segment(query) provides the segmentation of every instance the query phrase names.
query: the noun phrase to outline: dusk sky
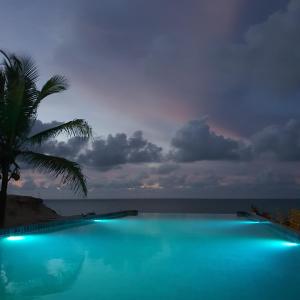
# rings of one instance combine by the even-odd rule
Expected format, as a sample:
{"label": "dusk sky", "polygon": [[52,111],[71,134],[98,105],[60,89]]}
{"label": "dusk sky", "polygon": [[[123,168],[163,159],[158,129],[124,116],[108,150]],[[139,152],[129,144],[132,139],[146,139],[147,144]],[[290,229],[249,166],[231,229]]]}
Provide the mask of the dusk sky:
{"label": "dusk sky", "polygon": [[[59,155],[78,161],[87,177],[90,198],[159,197],[230,198],[249,197],[300,197],[300,0],[294,0],[76,0],[28,1],[0,0],[0,48],[10,52],[32,56],[39,67],[42,83],[55,74],[63,74],[70,80],[70,89],[62,94],[50,97],[42,104],[35,131],[76,118],[85,118],[94,129],[94,140],[87,144],[78,138],[54,140],[43,146],[44,153]],[[22,174],[22,179],[10,187],[10,192],[50,198],[71,198],[78,197],[65,187],[41,174],[25,169]]]}

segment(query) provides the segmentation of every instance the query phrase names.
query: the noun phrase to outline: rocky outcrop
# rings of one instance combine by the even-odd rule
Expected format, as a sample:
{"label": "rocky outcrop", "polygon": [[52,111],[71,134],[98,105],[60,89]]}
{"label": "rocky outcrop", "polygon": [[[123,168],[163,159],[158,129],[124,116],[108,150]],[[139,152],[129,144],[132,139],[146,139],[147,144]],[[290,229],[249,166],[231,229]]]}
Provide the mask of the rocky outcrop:
{"label": "rocky outcrop", "polygon": [[26,196],[9,195],[7,200],[6,223],[6,227],[9,227],[21,225],[26,225],[36,223],[46,222],[47,221],[60,219],[63,218],[53,210],[48,207],[44,204],[42,199]]}

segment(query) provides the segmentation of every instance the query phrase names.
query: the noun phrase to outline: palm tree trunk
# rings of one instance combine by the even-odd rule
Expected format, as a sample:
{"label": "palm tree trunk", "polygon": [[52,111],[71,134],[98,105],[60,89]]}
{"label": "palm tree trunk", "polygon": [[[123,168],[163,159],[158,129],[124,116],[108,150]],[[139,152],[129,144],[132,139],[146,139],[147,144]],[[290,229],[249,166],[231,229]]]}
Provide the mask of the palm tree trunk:
{"label": "palm tree trunk", "polygon": [[7,202],[7,196],[8,178],[9,174],[8,173],[8,169],[9,171],[8,165],[4,164],[3,166],[2,164],[2,179],[0,197],[0,228],[4,228],[5,226],[6,204]]}

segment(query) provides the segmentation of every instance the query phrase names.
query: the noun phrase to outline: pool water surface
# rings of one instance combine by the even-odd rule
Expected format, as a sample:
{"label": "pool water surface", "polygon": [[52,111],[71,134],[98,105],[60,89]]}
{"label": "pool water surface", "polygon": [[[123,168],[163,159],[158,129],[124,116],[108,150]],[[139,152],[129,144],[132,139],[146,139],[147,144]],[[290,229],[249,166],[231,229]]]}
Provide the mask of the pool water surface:
{"label": "pool water surface", "polygon": [[242,300],[264,299],[281,300],[297,299],[300,295],[300,244],[275,231],[271,224],[246,220],[231,215],[165,214],[142,214],[136,217],[106,220],[94,220],[88,225],[47,233],[0,238],[0,299],[23,300],[47,300],[70,299],[74,300],[171,299],[195,299],[214,300],[219,299]]}

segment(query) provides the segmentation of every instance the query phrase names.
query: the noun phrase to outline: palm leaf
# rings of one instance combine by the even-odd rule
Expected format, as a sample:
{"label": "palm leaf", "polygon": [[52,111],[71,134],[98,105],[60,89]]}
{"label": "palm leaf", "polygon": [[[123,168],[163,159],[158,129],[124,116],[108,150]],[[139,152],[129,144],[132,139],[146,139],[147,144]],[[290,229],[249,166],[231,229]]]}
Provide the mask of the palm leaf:
{"label": "palm leaf", "polygon": [[36,83],[38,76],[37,68],[34,63],[30,58],[24,57],[18,57],[0,50],[0,53],[5,57],[0,65],[0,157],[4,148],[8,153],[10,164],[15,160],[17,156],[21,156],[29,163],[38,170],[61,178],[63,184],[69,184],[76,192],[80,190],[85,196],[87,192],[86,182],[79,165],[76,163],[63,158],[37,153],[32,151],[28,151],[28,146],[38,145],[50,138],[54,138],[61,133],[65,133],[70,136],[78,136],[84,138],[88,138],[92,136],[92,131],[89,125],[83,119],[77,119],[44,131],[31,136],[29,135],[37,116],[37,110],[40,103],[44,98],[52,94],[66,90],[68,86],[66,79],[64,77],[56,75],[48,80],[41,90],[37,90]]}
{"label": "palm leaf", "polygon": [[38,76],[38,71],[36,66],[31,58],[27,57],[23,57],[19,59],[20,65],[20,70],[21,76],[24,80],[25,85],[22,102],[21,111],[18,119],[16,131],[17,131],[19,137],[23,138],[29,134],[31,129],[32,123],[36,118],[36,112],[34,109],[34,107],[38,97],[38,91],[36,87],[36,83]]}
{"label": "palm leaf", "polygon": [[5,126],[5,130],[10,138],[14,138],[16,132],[16,128],[18,124],[18,120],[20,116],[22,108],[23,100],[23,96],[25,89],[25,83],[24,78],[20,77],[17,70],[13,69],[8,71],[9,75],[7,80],[5,98]]}
{"label": "palm leaf", "polygon": [[39,98],[40,100],[52,94],[57,93],[64,91],[68,88],[68,83],[67,79],[64,76],[56,75],[52,77],[45,83],[40,92]]}
{"label": "palm leaf", "polygon": [[2,130],[3,132],[3,125],[5,117],[5,110],[6,112],[5,105],[5,93],[6,79],[5,74],[1,69],[0,72],[0,135]]}
{"label": "palm leaf", "polygon": [[84,138],[89,138],[92,136],[92,132],[91,128],[85,120],[81,119],[76,119],[63,124],[62,124],[46,130],[38,133],[32,136],[27,139],[27,142],[32,145],[39,145],[43,142],[51,138],[53,138],[57,137],[60,133],[65,133],[69,136],[76,136]]}
{"label": "palm leaf", "polygon": [[68,86],[68,82],[66,78],[64,76],[56,75],[52,77],[47,81],[39,92],[36,100],[31,110],[32,115],[36,114],[38,107],[44,98],[48,97],[47,96],[67,90]]}
{"label": "palm leaf", "polygon": [[5,91],[5,86],[6,80],[4,72],[1,69],[0,72],[0,101],[2,101],[4,97]]}
{"label": "palm leaf", "polygon": [[14,143],[15,139],[19,139],[28,134],[31,126],[32,120],[36,115],[32,115],[32,109],[37,99],[37,91],[35,83],[38,77],[37,69],[34,63],[30,58],[26,57],[17,58],[17,57],[13,55],[7,56],[6,54],[4,64],[4,69],[2,70],[4,83],[4,92],[1,98],[1,107],[0,116],[2,120],[1,124],[1,128],[6,134],[10,143]]}
{"label": "palm leaf", "polygon": [[3,64],[7,64],[11,65],[10,57],[9,56],[4,50],[0,49],[0,53],[4,56],[5,60]]}
{"label": "palm leaf", "polygon": [[52,175],[56,178],[61,176],[61,183],[70,185],[72,190],[76,192],[81,191],[86,197],[87,191],[86,181],[84,176],[79,165],[75,162],[70,161],[66,159],[54,156],[47,155],[30,151],[24,151],[20,153],[20,154],[26,162],[32,165],[36,169],[41,172]]}
{"label": "palm leaf", "polygon": [[38,75],[38,70],[33,60],[29,57],[22,57],[20,58],[16,58],[19,62],[23,77],[27,80],[32,83],[35,83],[38,78],[39,74]]}

